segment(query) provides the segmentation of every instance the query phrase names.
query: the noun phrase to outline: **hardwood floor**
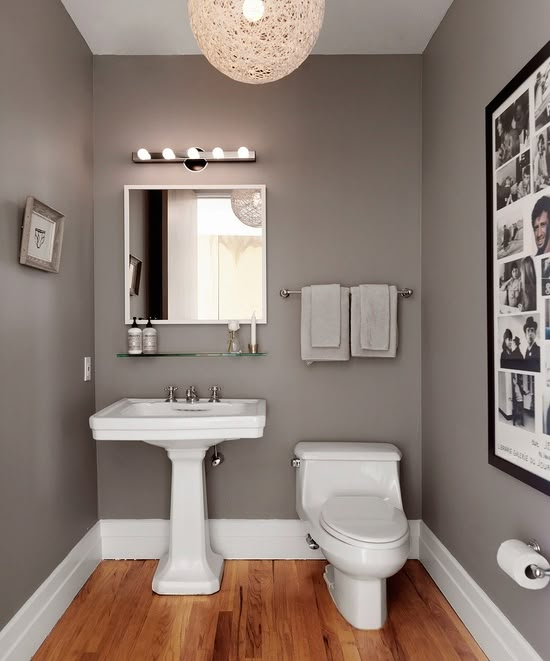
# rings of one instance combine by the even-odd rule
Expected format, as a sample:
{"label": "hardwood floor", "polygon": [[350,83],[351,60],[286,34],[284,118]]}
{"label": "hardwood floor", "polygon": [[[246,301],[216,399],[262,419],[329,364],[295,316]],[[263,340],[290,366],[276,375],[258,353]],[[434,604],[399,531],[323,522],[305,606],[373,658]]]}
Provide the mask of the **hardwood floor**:
{"label": "hardwood floor", "polygon": [[469,660],[486,658],[419,562],[409,560],[404,569],[388,581],[388,619],[383,629],[373,632],[357,631],[341,617],[332,602],[322,577],[325,561],[226,561],[222,588],[217,594],[206,596],[160,596],[151,592],[151,580],[158,561],[102,561],[34,657],[35,661],[154,661],[158,660],[209,661],[243,661],[249,659],[276,661],[371,661],[412,660],[416,661]]}

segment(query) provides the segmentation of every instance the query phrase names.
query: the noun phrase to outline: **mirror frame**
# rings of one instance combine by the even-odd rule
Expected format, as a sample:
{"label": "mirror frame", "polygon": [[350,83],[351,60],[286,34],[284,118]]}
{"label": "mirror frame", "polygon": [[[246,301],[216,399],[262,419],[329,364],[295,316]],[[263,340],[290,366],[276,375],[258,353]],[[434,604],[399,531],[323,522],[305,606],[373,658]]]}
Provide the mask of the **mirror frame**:
{"label": "mirror frame", "polygon": [[[162,185],[156,184],[146,185],[124,185],[124,296],[125,324],[131,325],[133,321],[130,315],[130,284],[128,267],[130,255],[130,191],[135,190],[223,190],[246,189],[260,189],[263,201],[262,212],[263,241],[262,250],[262,293],[264,304],[263,316],[257,318],[257,324],[267,324],[267,249],[266,216],[266,184],[206,185]],[[178,320],[165,320],[154,320],[154,325],[226,325],[231,320],[192,320],[188,319]],[[239,319],[239,324],[250,324],[251,319]],[[145,324],[147,320],[142,320],[137,322]]]}

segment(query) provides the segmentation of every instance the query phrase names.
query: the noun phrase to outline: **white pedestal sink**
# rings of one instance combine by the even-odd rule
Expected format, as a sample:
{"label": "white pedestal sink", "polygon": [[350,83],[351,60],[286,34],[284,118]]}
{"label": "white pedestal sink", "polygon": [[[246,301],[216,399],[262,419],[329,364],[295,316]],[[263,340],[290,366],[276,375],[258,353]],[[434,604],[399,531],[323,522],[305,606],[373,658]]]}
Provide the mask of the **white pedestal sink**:
{"label": "white pedestal sink", "polygon": [[90,425],[95,440],[118,441],[142,441],[165,448],[172,463],[170,534],[168,553],[161,559],[153,580],[153,590],[160,594],[210,594],[219,590],[223,569],[224,558],[213,551],[210,544],[204,472],[204,457],[208,448],[223,441],[242,438],[255,438],[263,436],[266,416],[266,401],[256,399],[227,399],[220,402],[166,402],[161,399],[121,399],[90,417]]}

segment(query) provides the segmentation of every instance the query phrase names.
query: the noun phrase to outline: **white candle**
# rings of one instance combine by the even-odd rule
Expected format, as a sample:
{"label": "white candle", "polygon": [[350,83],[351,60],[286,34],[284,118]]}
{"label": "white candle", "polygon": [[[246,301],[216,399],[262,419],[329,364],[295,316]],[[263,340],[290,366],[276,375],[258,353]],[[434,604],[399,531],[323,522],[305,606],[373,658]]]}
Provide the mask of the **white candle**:
{"label": "white candle", "polygon": [[251,318],[251,344],[253,347],[256,343],[256,319],[255,310]]}

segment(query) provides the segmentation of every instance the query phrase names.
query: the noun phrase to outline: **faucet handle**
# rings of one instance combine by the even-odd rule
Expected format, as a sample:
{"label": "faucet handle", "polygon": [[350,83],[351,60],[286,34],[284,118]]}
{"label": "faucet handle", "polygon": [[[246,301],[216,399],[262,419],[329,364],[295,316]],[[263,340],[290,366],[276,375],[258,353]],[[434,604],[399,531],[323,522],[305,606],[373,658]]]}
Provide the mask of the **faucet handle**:
{"label": "faucet handle", "polygon": [[221,387],[216,385],[209,387],[209,389],[211,396],[208,402],[219,402],[221,398]]}
{"label": "faucet handle", "polygon": [[167,402],[176,401],[176,396],[175,394],[179,387],[171,385],[164,388],[164,389],[168,394],[168,396],[166,400]]}

